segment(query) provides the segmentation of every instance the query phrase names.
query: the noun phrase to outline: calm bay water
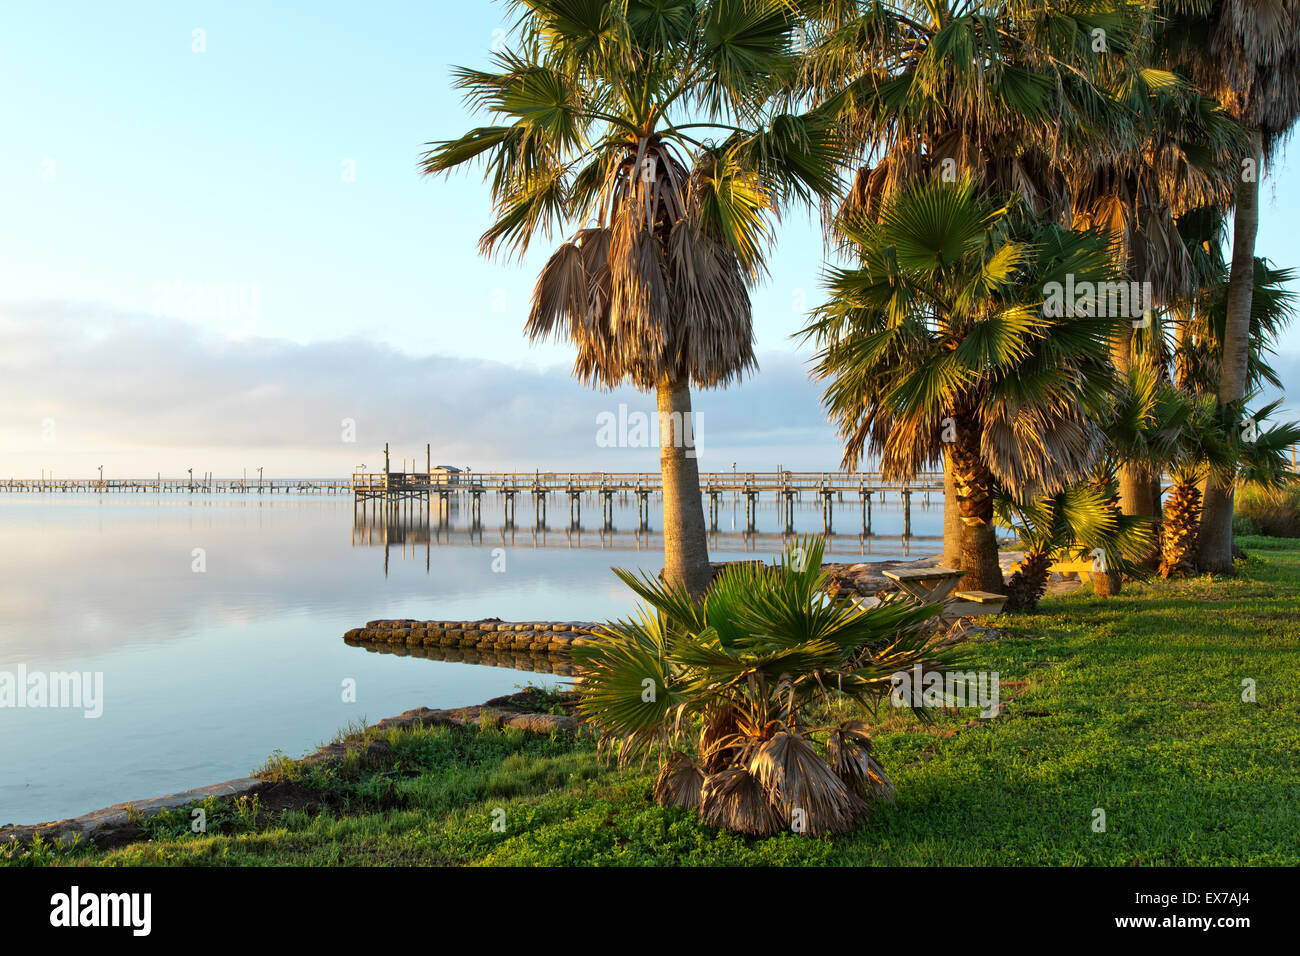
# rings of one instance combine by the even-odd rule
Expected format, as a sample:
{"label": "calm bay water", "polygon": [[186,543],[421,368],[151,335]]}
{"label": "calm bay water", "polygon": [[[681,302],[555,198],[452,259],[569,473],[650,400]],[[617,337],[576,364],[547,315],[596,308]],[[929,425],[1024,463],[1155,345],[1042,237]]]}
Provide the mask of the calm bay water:
{"label": "calm bay water", "polygon": [[[246,775],[275,750],[301,755],[358,720],[376,721],[417,706],[450,707],[480,703],[527,683],[555,684],[558,678],[491,667],[370,653],[343,643],[343,631],[380,617],[593,620],[628,614],[635,604],[610,566],[656,571],[662,566],[659,513],[651,512],[649,534],[636,534],[636,504],[619,502],[612,533],[600,533],[600,507],[594,498],[583,506],[584,531],[570,532],[567,498],[551,497],[547,531],[535,530],[532,504],[520,500],[517,531],[503,532],[499,503],[485,500],[481,530],[471,530],[468,507],[445,514],[411,511],[386,522],[355,508],[348,497],[77,495],[0,494],[0,673],[90,672],[103,674],[103,715],[88,720],[80,710],[0,707],[0,823],[33,823]],[[860,538],[860,514],[851,503],[838,507],[829,561],[935,553],[942,528],[941,494],[928,506],[918,493],[912,511],[913,540],[905,547],[898,502],[875,503],[872,538]],[[777,506],[767,501],[754,536],[744,536],[744,504],[724,507],[711,551],[713,558],[770,557],[781,549]],[[796,530],[822,531],[820,505],[808,502],[796,513]],[[356,703],[344,702],[343,683],[355,680]]]}

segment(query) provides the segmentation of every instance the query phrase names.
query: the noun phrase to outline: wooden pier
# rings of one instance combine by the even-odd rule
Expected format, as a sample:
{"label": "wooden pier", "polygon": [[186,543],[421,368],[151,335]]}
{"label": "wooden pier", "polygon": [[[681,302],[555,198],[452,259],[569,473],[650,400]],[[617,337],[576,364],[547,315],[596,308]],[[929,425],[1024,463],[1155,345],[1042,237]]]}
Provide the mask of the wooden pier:
{"label": "wooden pier", "polygon": [[[426,445],[426,469],[393,471],[386,443],[383,472],[356,471],[348,479],[262,478],[218,478],[209,473],[200,476],[115,479],[57,479],[53,477],[0,480],[0,492],[57,494],[78,493],[117,493],[197,495],[352,495],[355,510],[384,512],[385,518],[419,510],[432,515],[436,504],[439,517],[447,516],[453,504],[468,503],[472,526],[480,528],[483,497],[491,495],[501,498],[506,529],[516,528],[518,498],[532,499],[535,528],[546,528],[548,503],[552,496],[568,500],[570,529],[581,529],[583,504],[595,500],[601,507],[601,527],[612,531],[616,502],[636,501],[639,531],[648,530],[652,504],[663,497],[660,472],[476,472],[432,464],[431,446]],[[855,506],[860,513],[862,535],[872,534],[872,505],[894,495],[903,505],[905,538],[911,535],[911,508],[914,493],[943,495],[942,473],[925,473],[906,483],[888,481],[878,472],[791,472],[701,472],[700,495],[707,500],[710,531],[716,532],[724,502],[745,503],[745,531],[754,532],[762,499],[775,500],[786,533],[793,533],[796,504],[811,499],[821,504],[824,532],[833,533],[835,505]]]}
{"label": "wooden pier", "polygon": [[[355,505],[363,510],[383,508],[388,515],[425,509],[442,517],[449,513],[452,502],[468,502],[472,527],[481,527],[482,499],[490,494],[502,500],[505,529],[516,528],[518,498],[532,499],[535,528],[547,527],[547,504],[553,495],[569,502],[569,528],[581,528],[583,502],[597,501],[601,508],[601,528],[612,529],[616,501],[636,500],[639,530],[647,530],[652,502],[662,499],[662,478],[659,472],[488,472],[454,471],[444,466],[432,467],[427,450],[425,471],[356,472],[351,479]],[[709,530],[716,533],[724,501],[745,502],[745,530],[754,531],[762,498],[775,499],[786,533],[793,533],[796,503],[812,500],[821,504],[824,532],[833,533],[835,505],[856,506],[861,518],[861,534],[872,534],[872,504],[892,496],[903,505],[905,537],[911,534],[911,507],[914,494],[943,494],[943,473],[925,473],[906,483],[885,480],[879,472],[783,472],[705,472],[700,474],[700,493],[707,501]]]}

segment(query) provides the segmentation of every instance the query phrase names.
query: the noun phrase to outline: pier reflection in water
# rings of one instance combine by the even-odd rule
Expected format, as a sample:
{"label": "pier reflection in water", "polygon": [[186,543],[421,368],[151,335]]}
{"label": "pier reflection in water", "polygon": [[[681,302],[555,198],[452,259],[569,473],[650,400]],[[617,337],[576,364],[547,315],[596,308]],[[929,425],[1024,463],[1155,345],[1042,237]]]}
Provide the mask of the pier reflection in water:
{"label": "pier reflection in water", "polygon": [[[632,496],[615,496],[614,507],[602,514],[601,503],[592,495],[589,510],[572,506],[567,521],[548,521],[545,508],[539,509],[537,520],[516,521],[496,497],[488,494],[479,508],[461,507],[455,496],[356,503],[353,512],[351,546],[383,548],[385,573],[392,553],[407,561],[423,559],[430,568],[432,551],[446,547],[593,550],[652,552],[662,551],[662,502],[654,501],[650,510],[640,510]],[[722,561],[730,555],[775,556],[794,535],[816,533],[827,538],[827,560],[869,556],[878,559],[909,557],[938,550],[942,540],[942,494],[917,490],[906,504],[900,495],[874,502],[868,532],[857,526],[857,516],[849,505],[846,531],[837,531],[822,501],[796,502],[792,510],[774,500],[750,509],[741,501],[734,502],[729,516],[724,508],[707,534],[711,556]],[[583,513],[595,520],[584,525]]]}

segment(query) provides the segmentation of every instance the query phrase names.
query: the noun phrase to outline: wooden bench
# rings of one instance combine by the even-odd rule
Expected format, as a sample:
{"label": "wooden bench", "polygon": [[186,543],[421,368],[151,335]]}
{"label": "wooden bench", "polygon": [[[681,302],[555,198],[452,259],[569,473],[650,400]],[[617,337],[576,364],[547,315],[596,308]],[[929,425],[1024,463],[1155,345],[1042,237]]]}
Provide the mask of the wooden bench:
{"label": "wooden bench", "polygon": [[[1049,569],[1049,573],[1058,573],[1063,575],[1073,573],[1077,574],[1082,582],[1090,582],[1093,573],[1097,573],[1092,558],[1086,559],[1071,559],[1053,562]],[[1024,561],[1019,561],[1008,566],[1008,576],[1023,567]]]}
{"label": "wooden bench", "polygon": [[1001,613],[1007,599],[1007,595],[981,591],[956,591],[945,605],[943,613],[944,617],[962,617],[992,615]]}
{"label": "wooden bench", "polygon": [[980,591],[957,591],[960,581],[968,572],[942,567],[881,572],[887,577],[895,581],[904,593],[923,603],[942,604],[941,618],[949,618],[1000,614],[1007,599],[1006,595]]}

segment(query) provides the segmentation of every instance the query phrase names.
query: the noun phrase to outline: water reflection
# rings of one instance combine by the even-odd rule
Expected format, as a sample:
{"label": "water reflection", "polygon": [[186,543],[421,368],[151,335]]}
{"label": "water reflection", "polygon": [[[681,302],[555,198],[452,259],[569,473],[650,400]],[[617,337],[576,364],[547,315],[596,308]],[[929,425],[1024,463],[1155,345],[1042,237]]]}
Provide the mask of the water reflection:
{"label": "water reflection", "polygon": [[[498,503],[486,498],[476,521],[469,508],[387,510],[357,507],[348,497],[295,497],[12,494],[0,496],[0,670],[102,672],[105,710],[98,720],[68,710],[0,708],[0,822],[32,823],[245,775],[275,750],[301,755],[356,719],[377,720],[419,706],[443,708],[477,704],[527,683],[559,680],[553,661],[443,648],[385,648],[363,654],[340,639],[344,632],[375,618],[550,620],[604,620],[632,614],[636,600],[609,568],[656,572],[662,567],[661,514],[653,507],[642,531],[634,502],[616,507],[607,529],[595,504],[570,528],[562,500],[541,527],[506,528]],[[916,501],[912,510],[913,539],[903,540],[901,514],[877,504],[873,536],[858,537],[851,506],[835,513],[847,533],[830,538],[830,559],[926,553],[942,529],[941,509]],[[745,533],[743,513],[723,514],[711,539],[712,557],[775,555],[784,541],[774,508],[759,513],[759,533]],[[821,531],[817,505],[796,512],[797,531]],[[356,681],[355,702],[340,694],[344,681]]]}
{"label": "water reflection", "polygon": [[[423,558],[427,569],[431,568],[433,552],[443,548],[516,548],[642,552],[662,552],[661,510],[639,515],[634,501],[615,499],[613,510],[603,516],[593,495],[587,509],[571,507],[567,521],[557,523],[546,516],[551,509],[539,507],[530,513],[533,520],[517,523],[503,506],[488,499],[482,511],[459,507],[455,496],[430,496],[430,500],[407,499],[397,503],[354,503],[351,542],[353,548],[382,548],[384,569],[387,574],[391,551],[407,561]],[[941,537],[941,505],[936,508],[918,493],[918,500],[905,514],[901,508],[876,503],[870,518],[854,529],[854,521],[843,522],[851,530],[837,531],[832,513],[829,530],[820,503],[796,504],[792,520],[783,531],[746,528],[743,515],[738,530],[734,512],[727,530],[716,521],[708,533],[710,552],[715,555],[778,555],[796,534],[816,533],[826,538],[828,559],[903,558],[934,551]],[[779,526],[782,520],[775,501],[757,509],[757,516],[771,518],[765,525]],[[852,502],[843,509],[856,520]]]}
{"label": "water reflection", "polygon": [[466,648],[431,645],[390,644],[361,641],[347,638],[344,643],[377,654],[505,668],[540,674],[553,674],[570,678],[577,671],[572,658],[564,652],[537,652],[488,648]]}

